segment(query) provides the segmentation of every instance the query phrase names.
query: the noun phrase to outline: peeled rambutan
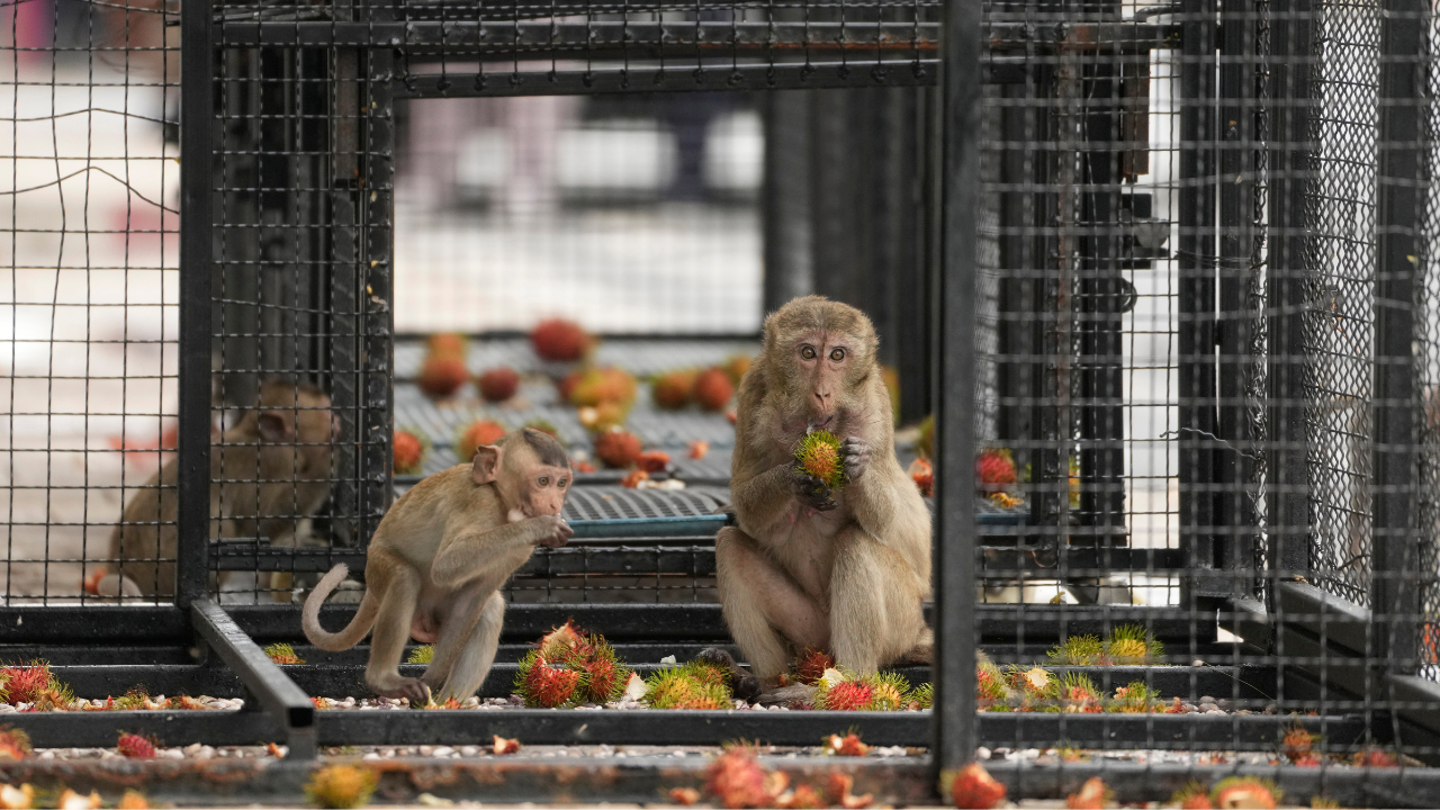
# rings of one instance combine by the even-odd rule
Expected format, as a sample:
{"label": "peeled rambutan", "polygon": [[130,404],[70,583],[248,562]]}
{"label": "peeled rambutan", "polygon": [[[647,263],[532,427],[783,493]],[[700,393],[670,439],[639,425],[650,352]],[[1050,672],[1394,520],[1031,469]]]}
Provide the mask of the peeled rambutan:
{"label": "peeled rambutan", "polygon": [[689,403],[696,375],[692,370],[666,372],[655,377],[651,384],[652,399],[657,407],[668,410],[679,410]]}
{"label": "peeled rambutan", "polygon": [[394,460],[394,473],[402,475],[415,475],[421,472],[426,451],[425,443],[415,434],[409,431],[401,430],[395,432],[392,444],[392,449]]}
{"label": "peeled rambutan", "polygon": [[32,785],[25,783],[17,787],[7,784],[0,785],[0,810],[28,810],[34,806],[35,791]]}
{"label": "peeled rambutan", "polygon": [[486,419],[478,419],[467,426],[460,432],[456,440],[454,449],[458,462],[467,464],[472,461],[478,447],[484,445],[492,445],[505,435],[506,431],[504,427],[495,421]]}
{"label": "peeled rambutan", "polygon": [[492,751],[496,755],[507,755],[519,752],[521,746],[517,738],[503,738],[498,735],[493,735]]}
{"label": "peeled rambutan", "polygon": [[856,732],[850,732],[845,735],[832,734],[826,739],[824,747],[826,752],[842,756],[857,756],[862,757],[867,755],[872,747],[864,744]]}
{"label": "peeled rambutan", "polygon": [[119,736],[117,743],[117,749],[120,754],[130,759],[149,759],[156,757],[156,748],[153,741],[140,735],[132,733],[124,733]]}
{"label": "peeled rambutan", "polygon": [[575,322],[559,318],[544,320],[534,328],[530,335],[532,345],[537,355],[548,361],[567,362],[581,360],[593,345],[593,339],[585,329]]}
{"label": "peeled rambutan", "polygon": [[670,464],[670,455],[662,451],[654,450],[642,452],[637,458],[637,464],[640,469],[650,473],[664,472]]}
{"label": "peeled rambutan", "polygon": [[817,479],[830,489],[839,489],[844,483],[844,471],[840,455],[840,439],[830,432],[822,429],[809,432],[796,448],[795,455],[798,471],[808,474]]}
{"label": "peeled rambutan", "polygon": [[1009,450],[993,449],[983,450],[977,460],[977,480],[982,489],[991,490],[999,489],[1017,483],[1017,471]]}
{"label": "peeled rambutan", "polygon": [[565,623],[543,635],[538,645],[540,655],[551,661],[558,661],[567,657],[584,642],[584,636],[571,620],[567,619]]}
{"label": "peeled rambutan", "polygon": [[470,377],[463,359],[453,356],[432,356],[425,359],[416,378],[416,384],[424,393],[433,398],[443,398],[452,396]]}
{"label": "peeled rambutan", "polygon": [[768,806],[772,798],[767,788],[766,773],[756,760],[753,749],[743,746],[732,746],[711,762],[706,771],[705,791],[719,800],[726,808],[755,808]]}
{"label": "peeled rambutan", "polygon": [[476,385],[483,399],[489,402],[502,402],[510,399],[516,394],[520,381],[519,374],[512,368],[505,366],[488,369],[477,378]]}
{"label": "peeled rambutan", "polygon": [[930,462],[917,457],[908,467],[907,472],[924,497],[934,497],[934,477],[933,468]]}
{"label": "peeled rambutan", "polygon": [[612,430],[599,434],[594,441],[595,456],[608,466],[615,468],[628,468],[636,463],[642,451],[641,440],[633,434],[619,430]]}
{"label": "peeled rambutan", "polygon": [[453,333],[436,333],[429,336],[426,341],[427,353],[432,356],[451,356],[463,359],[468,351],[468,340],[463,334]]}
{"label": "peeled rambutan", "polygon": [[701,372],[696,376],[692,391],[693,398],[700,407],[709,411],[719,411],[724,409],[734,395],[734,387],[728,375],[722,369],[712,368]]}
{"label": "peeled rambutan", "polygon": [[960,770],[955,776],[951,786],[951,797],[955,807],[970,810],[988,810],[1003,801],[1006,794],[1006,787],[994,779],[985,768],[977,763],[971,763]]}

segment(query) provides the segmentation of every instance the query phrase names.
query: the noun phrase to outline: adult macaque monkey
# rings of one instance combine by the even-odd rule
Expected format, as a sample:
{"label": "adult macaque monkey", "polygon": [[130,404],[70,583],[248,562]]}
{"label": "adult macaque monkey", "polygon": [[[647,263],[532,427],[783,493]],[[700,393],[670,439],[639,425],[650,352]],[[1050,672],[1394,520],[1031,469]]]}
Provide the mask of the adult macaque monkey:
{"label": "adult macaque monkey", "polygon": [[[929,662],[934,638],[923,617],[922,604],[931,591],[931,517],[921,495],[895,458],[891,404],[876,357],[877,339],[872,323],[858,309],[814,295],[793,300],[765,319],[763,349],[741,382],[731,487],[737,526],[722,528],[716,539],[719,596],[727,626],[763,689],[773,687],[795,653],[806,646],[832,651],[839,665],[862,675],[902,659]],[[795,466],[794,449],[808,431],[824,428],[840,438],[846,483],[836,492]]]}
{"label": "adult macaque monkey", "polygon": [[[328,495],[332,476],[332,444],[339,435],[339,420],[332,414],[330,397],[313,385],[275,378],[261,384],[258,404],[213,442],[211,449],[210,537],[261,537],[273,545],[295,546],[296,527],[318,511]],[[172,458],[132,499],[111,537],[111,561],[92,587],[97,595],[169,598],[175,593],[175,562],[178,546],[176,483],[179,461]]]}
{"label": "adult macaque monkey", "polygon": [[[574,533],[560,515],[572,476],[566,450],[550,435],[527,427],[503,436],[494,446],[479,446],[471,464],[460,464],[426,478],[399,499],[382,520],[369,544],[365,573],[367,591],[349,625],[338,633],[327,632],[319,623],[319,607],[349,572],[345,564],[336,565],[318,584],[305,603],[302,616],[303,631],[312,644],[327,651],[341,651],[356,645],[375,627],[364,681],[379,696],[408,698],[412,705],[471,697],[482,684],[493,663],[506,605],[498,589],[532,554],[535,546],[561,547]],[[422,679],[402,677],[398,668],[407,638],[435,645],[433,658]]]}

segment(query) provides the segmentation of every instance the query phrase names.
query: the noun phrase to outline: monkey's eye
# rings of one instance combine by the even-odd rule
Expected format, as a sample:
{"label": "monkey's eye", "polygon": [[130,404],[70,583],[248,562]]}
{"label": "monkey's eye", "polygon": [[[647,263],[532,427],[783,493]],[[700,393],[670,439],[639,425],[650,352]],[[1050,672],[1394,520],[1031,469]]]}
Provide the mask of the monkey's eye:
{"label": "monkey's eye", "polygon": [[538,484],[543,487],[548,486],[549,482],[549,478],[546,476],[541,476],[538,480]]}
{"label": "monkey's eye", "polygon": [[801,350],[802,359],[811,360],[817,357],[817,351],[811,346],[804,346]]}
{"label": "monkey's eye", "polygon": [[842,348],[834,348],[830,354],[830,358],[832,361],[839,362],[843,360],[845,356],[845,350]]}
{"label": "monkey's eye", "polygon": [[557,481],[557,486],[562,489],[566,487],[568,482],[566,478],[562,478]]}

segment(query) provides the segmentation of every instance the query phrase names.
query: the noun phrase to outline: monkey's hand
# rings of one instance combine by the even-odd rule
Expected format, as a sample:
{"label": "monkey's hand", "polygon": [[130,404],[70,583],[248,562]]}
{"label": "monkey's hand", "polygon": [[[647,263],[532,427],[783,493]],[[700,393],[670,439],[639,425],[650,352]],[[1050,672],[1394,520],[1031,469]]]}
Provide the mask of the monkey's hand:
{"label": "monkey's hand", "polygon": [[872,450],[870,445],[863,439],[856,437],[850,437],[841,442],[840,454],[847,481],[855,481],[861,478],[868,468]]}
{"label": "monkey's hand", "polygon": [[810,508],[819,511],[829,511],[835,509],[838,505],[833,498],[831,490],[821,481],[810,474],[794,470],[791,477],[791,487],[795,497]]}
{"label": "monkey's hand", "polygon": [[537,533],[536,545],[554,548],[565,546],[574,534],[573,530],[564,519],[557,515],[542,515],[531,519],[535,522]]}

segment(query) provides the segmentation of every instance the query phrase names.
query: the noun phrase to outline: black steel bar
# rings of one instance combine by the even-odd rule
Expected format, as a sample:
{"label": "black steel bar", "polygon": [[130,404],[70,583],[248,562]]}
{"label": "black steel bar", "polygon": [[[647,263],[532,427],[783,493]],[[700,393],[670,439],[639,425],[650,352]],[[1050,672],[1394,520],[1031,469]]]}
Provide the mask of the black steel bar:
{"label": "black steel bar", "polygon": [[1422,242],[1420,217],[1427,206],[1428,191],[1422,169],[1422,127],[1430,105],[1426,75],[1416,67],[1428,45],[1426,3],[1419,0],[1387,0],[1382,5],[1381,27],[1376,236],[1375,325],[1373,419],[1373,562],[1370,601],[1376,623],[1373,649],[1366,651],[1378,668],[1391,674],[1413,674],[1420,668],[1418,628],[1423,619],[1417,580],[1421,572],[1415,482],[1417,455],[1416,404],[1417,398],[1415,342],[1429,339],[1428,330],[1416,320],[1418,257],[1431,253]]}
{"label": "black steel bar", "polygon": [[1180,547],[1188,552],[1188,566],[1196,570],[1182,581],[1182,598],[1187,602],[1226,594],[1205,573],[1214,568],[1216,511],[1214,456],[1217,421],[1215,349],[1215,172],[1214,127],[1216,1],[1205,0],[1187,5],[1180,70],[1181,142],[1187,146],[1179,151],[1180,184],[1178,368],[1179,412]]}
{"label": "black steel bar", "polygon": [[315,710],[309,698],[224,611],[219,605],[208,599],[197,599],[191,603],[191,615],[196,631],[219,656],[243,681],[248,689],[284,730],[289,747],[288,758],[309,759],[316,757]]}
{"label": "black steel bar", "polygon": [[718,64],[703,71],[636,65],[624,72],[565,71],[513,74],[418,74],[396,85],[395,98],[445,98],[651,92],[795,89],[824,89],[863,86],[921,86],[934,84],[937,65],[932,61],[896,61],[885,63],[883,67],[867,66],[863,69],[836,62],[776,65],[740,65]]}
{"label": "black steel bar", "polygon": [[208,562],[209,514],[211,479],[210,451],[211,431],[211,309],[213,145],[214,100],[211,0],[197,0],[182,6],[181,87],[181,131],[180,318],[178,435],[177,516],[176,603],[183,609],[205,596],[209,582]]}
{"label": "black steel bar", "polygon": [[938,773],[957,768],[973,759],[978,742],[975,687],[976,583],[973,571],[976,564],[977,529],[974,517],[975,480],[974,385],[976,377],[975,310],[981,116],[980,62],[982,11],[980,3],[954,2],[945,4],[944,67],[936,147],[941,150],[941,247],[932,289],[937,308],[937,361],[934,390],[936,472],[937,480],[934,548],[935,636],[935,718],[931,730],[933,766]]}

